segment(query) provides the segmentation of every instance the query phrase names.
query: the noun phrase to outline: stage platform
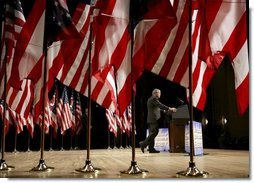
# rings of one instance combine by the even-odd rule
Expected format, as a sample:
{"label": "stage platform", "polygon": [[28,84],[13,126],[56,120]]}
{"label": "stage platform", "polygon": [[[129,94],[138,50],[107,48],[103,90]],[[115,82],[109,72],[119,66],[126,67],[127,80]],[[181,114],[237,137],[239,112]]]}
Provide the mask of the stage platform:
{"label": "stage platform", "polygon": [[[135,157],[138,167],[150,171],[147,173],[130,175],[120,173],[120,171],[126,170],[131,166],[132,151],[129,147],[128,149],[112,149],[108,150],[104,149],[92,149],[90,152],[90,157],[92,165],[101,169],[101,171],[94,173],[80,173],[74,170],[84,167],[87,153],[87,150],[76,150],[54,151],[44,151],[44,158],[46,165],[54,167],[54,170],[50,172],[40,172],[30,171],[31,169],[39,164],[40,152],[15,152],[17,153],[6,152],[5,157],[6,163],[11,166],[15,166],[15,169],[8,171],[0,171],[0,178],[76,178],[121,179],[121,178],[128,179],[138,178],[151,179],[157,178],[162,179],[172,179],[176,178],[176,172],[185,171],[188,167],[190,158],[188,154],[184,153],[175,153],[163,152],[156,154],[149,154],[147,151],[143,154],[139,148],[136,148]],[[243,178],[247,180],[249,179],[250,169],[250,156],[249,151],[230,150],[212,149],[204,149],[204,155],[200,156],[194,156],[194,162],[196,163],[196,167],[201,171],[209,172],[208,179],[226,179]]]}

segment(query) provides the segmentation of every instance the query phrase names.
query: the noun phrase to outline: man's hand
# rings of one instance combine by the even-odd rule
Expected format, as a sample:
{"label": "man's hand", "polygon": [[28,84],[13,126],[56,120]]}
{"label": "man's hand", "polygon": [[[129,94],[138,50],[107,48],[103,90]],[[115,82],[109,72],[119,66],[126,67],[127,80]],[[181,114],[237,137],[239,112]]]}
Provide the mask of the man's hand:
{"label": "man's hand", "polygon": [[178,110],[175,108],[170,108],[170,106],[168,111],[175,112]]}

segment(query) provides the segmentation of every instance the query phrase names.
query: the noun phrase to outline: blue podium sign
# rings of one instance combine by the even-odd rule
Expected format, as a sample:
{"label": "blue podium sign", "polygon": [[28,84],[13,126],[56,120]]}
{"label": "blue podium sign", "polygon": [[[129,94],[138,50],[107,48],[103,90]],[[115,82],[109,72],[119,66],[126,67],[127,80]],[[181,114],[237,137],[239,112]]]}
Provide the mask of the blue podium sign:
{"label": "blue podium sign", "polygon": [[[155,146],[154,146],[157,151],[169,151],[169,139],[168,128],[161,128],[160,127],[159,132],[155,139]],[[147,137],[149,133],[148,129],[147,128]]]}
{"label": "blue podium sign", "polygon": [[[202,128],[202,124],[199,122],[193,121],[193,131],[194,147],[194,155],[203,155],[203,145]],[[189,129],[190,125],[188,124],[189,125],[185,125],[185,151],[188,153],[190,153],[190,131]]]}

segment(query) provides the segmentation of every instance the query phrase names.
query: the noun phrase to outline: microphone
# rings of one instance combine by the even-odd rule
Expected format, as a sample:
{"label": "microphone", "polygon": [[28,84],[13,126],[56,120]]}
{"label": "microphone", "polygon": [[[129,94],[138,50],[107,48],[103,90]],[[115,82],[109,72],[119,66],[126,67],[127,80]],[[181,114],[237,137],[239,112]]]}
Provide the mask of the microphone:
{"label": "microphone", "polygon": [[185,102],[179,98],[177,98],[178,103],[179,101],[179,106],[183,105]]}

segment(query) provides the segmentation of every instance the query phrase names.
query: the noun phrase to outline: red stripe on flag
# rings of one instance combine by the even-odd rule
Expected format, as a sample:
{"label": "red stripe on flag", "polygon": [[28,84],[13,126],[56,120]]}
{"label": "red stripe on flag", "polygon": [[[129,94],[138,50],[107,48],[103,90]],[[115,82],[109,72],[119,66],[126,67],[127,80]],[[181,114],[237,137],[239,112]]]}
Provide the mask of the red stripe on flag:
{"label": "red stripe on flag", "polygon": [[167,56],[165,63],[162,68],[159,74],[159,75],[163,77],[167,77],[168,74],[175,59],[176,53],[177,53],[180,46],[181,42],[183,38],[182,36],[183,36],[188,24],[188,3],[185,3],[185,4],[184,8],[183,13],[179,22],[179,27],[178,25],[177,33],[171,48]]}
{"label": "red stripe on flag", "polygon": [[223,51],[228,52],[231,60],[232,62],[233,60],[239,52],[243,46],[247,39],[247,32],[246,15],[246,10],[245,12],[238,23],[235,27],[231,34],[230,33],[230,37],[225,45],[224,44]]}

